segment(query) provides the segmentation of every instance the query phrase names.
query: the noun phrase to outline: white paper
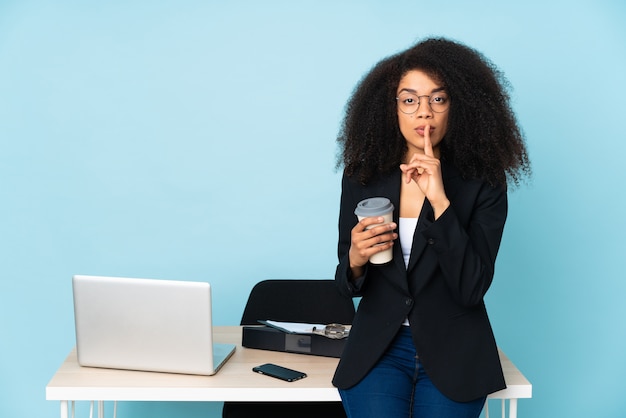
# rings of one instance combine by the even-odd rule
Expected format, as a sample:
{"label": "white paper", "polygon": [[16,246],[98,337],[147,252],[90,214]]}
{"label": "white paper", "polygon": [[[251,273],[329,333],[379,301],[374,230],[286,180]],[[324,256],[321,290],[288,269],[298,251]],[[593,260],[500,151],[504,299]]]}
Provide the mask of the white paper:
{"label": "white paper", "polygon": [[325,325],[321,324],[298,323],[290,322],[284,322],[269,320],[265,321],[258,321],[260,322],[289,333],[304,334],[312,334],[316,330],[324,330]]}

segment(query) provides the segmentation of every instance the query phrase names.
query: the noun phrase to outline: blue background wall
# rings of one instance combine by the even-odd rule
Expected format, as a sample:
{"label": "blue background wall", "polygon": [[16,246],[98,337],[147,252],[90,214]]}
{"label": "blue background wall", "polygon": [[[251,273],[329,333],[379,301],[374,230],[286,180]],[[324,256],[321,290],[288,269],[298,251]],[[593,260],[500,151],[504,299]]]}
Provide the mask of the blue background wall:
{"label": "blue background wall", "polygon": [[[58,416],[58,403],[44,401],[44,387],[74,344],[70,277],[77,273],[210,281],[214,284],[215,323],[237,324],[248,292],[254,283],[265,278],[329,278],[333,277],[340,176],[334,169],[337,131],[345,101],[359,78],[380,58],[404,48],[425,35],[446,35],[478,48],[499,65],[514,86],[513,103],[526,134],[535,173],[532,183],[510,194],[510,214],[488,305],[499,344],[533,383],[534,399],[519,402],[520,417],[624,417],[624,374],[626,370],[626,318],[624,158],[626,143],[623,129],[626,89],[626,4],[620,0],[498,2],[348,1],[161,1],[107,2],[4,0],[0,2],[0,382],[0,417]],[[135,404],[120,405],[120,417],[219,416],[219,404]]]}

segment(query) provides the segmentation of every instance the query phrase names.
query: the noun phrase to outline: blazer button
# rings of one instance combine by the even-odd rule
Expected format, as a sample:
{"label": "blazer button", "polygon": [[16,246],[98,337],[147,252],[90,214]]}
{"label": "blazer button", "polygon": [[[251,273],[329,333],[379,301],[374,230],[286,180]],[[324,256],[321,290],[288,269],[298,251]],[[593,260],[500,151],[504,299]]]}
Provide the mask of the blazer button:
{"label": "blazer button", "polygon": [[411,306],[413,304],[413,300],[411,298],[407,298],[406,300],[405,298],[405,303],[407,306]]}
{"label": "blazer button", "polygon": [[428,244],[430,245],[434,245],[435,243],[435,239],[431,238],[430,237],[427,241]]}

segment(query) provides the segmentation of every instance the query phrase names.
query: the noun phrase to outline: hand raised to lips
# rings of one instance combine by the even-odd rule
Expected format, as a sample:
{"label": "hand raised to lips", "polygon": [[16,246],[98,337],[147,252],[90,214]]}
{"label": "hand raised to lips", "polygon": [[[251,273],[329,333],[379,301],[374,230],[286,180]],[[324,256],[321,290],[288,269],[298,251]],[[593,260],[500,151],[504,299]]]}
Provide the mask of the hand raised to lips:
{"label": "hand raised to lips", "polygon": [[419,185],[419,177],[426,171],[426,162],[431,159],[434,159],[438,161],[434,155],[432,143],[430,137],[431,126],[428,124],[422,127],[418,127],[416,130],[419,134],[424,136],[424,154],[415,153],[408,164],[401,164],[400,167],[405,177],[405,181],[408,185],[412,179]]}
{"label": "hand raised to lips", "polygon": [[414,153],[408,164],[401,164],[400,167],[404,175],[405,182],[408,184],[413,180],[430,202],[434,209],[436,218],[448,207],[450,203],[446,195],[443,183],[441,169],[441,164],[439,159],[435,157],[432,144],[430,137],[430,125],[424,126],[424,153]]}

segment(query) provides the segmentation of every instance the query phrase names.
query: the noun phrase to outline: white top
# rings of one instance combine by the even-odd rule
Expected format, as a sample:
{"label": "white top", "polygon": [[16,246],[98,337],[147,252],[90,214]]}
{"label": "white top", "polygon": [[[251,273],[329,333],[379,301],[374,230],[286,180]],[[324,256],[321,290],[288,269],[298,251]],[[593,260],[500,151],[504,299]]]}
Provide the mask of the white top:
{"label": "white top", "polygon": [[412,247],[412,243],[414,235],[418,220],[418,218],[405,218],[399,217],[399,236],[405,267],[408,267]]}
{"label": "white top", "polygon": [[[406,269],[408,267],[412,246],[413,238],[418,221],[418,218],[407,218],[399,217],[399,236],[402,253]],[[403,323],[403,325],[408,326],[410,321],[406,318]]]}

